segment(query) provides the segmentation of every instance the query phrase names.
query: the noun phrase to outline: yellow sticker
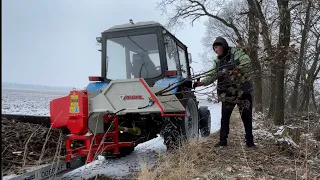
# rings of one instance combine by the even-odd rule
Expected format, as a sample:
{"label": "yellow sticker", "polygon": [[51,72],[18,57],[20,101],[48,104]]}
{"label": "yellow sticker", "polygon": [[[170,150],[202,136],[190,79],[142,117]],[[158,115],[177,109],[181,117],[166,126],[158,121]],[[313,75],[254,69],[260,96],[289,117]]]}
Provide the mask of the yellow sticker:
{"label": "yellow sticker", "polygon": [[72,113],[79,113],[79,107],[70,107],[69,112]]}
{"label": "yellow sticker", "polygon": [[78,95],[74,94],[70,96],[70,105],[69,112],[72,113],[79,113],[79,107],[78,98],[79,100]]}

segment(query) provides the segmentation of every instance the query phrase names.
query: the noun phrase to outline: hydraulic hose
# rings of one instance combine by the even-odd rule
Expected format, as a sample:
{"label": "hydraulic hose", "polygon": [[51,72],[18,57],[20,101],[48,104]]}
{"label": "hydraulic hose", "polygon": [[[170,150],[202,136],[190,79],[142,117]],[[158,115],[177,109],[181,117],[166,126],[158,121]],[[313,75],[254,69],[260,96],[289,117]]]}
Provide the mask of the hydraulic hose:
{"label": "hydraulic hose", "polygon": [[168,92],[174,89],[185,82],[191,79],[192,80],[194,80],[198,78],[205,77],[205,73],[206,74],[210,72],[215,70],[213,69],[210,70],[196,75],[195,75],[190,78],[188,78],[175,82],[171,84],[165,88],[155,93],[155,95],[159,95],[164,93],[167,92]]}
{"label": "hydraulic hose", "polygon": [[[211,69],[205,72],[201,73],[191,76],[191,78],[187,78],[176,82],[172,84],[171,84],[165,88],[155,93],[155,95],[160,95],[164,93],[168,92],[174,89],[185,82],[191,79],[192,80],[198,79],[206,76],[204,75],[213,71],[215,71],[215,69]],[[224,60],[227,56],[225,56],[225,57],[220,60]],[[231,53],[229,52],[227,55],[228,55]],[[226,64],[225,66],[227,66]]]}

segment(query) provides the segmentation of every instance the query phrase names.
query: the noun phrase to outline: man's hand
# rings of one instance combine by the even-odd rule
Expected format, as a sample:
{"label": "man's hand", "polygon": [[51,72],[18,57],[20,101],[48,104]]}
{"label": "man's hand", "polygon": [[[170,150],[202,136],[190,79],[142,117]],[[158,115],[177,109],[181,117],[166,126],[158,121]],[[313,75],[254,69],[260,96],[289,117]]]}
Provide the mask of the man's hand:
{"label": "man's hand", "polygon": [[194,81],[193,88],[194,90],[196,87],[203,86],[205,84],[203,82],[197,81],[195,83]]}
{"label": "man's hand", "polygon": [[227,75],[228,75],[228,70],[225,68],[220,71],[219,70],[217,74],[218,76],[219,77],[223,77]]}
{"label": "man's hand", "polygon": [[237,67],[236,67],[231,71],[230,70],[229,75],[237,75],[241,72],[239,68]]}

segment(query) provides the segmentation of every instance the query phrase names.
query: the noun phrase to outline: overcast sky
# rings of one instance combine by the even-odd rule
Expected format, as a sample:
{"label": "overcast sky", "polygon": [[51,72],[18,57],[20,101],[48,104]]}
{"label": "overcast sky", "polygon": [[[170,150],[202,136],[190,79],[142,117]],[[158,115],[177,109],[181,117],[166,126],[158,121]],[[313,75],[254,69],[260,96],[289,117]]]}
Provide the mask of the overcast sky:
{"label": "overcast sky", "polygon": [[[132,18],[134,22],[143,21],[157,21],[161,23],[165,23],[166,19],[156,7],[157,0],[139,0],[135,1],[125,0],[110,1],[106,0],[83,1],[69,0],[56,0],[52,1],[34,0],[20,1],[22,0],[4,0],[2,3],[2,66],[2,81],[30,84],[36,84],[58,86],[70,86],[80,88],[85,87],[88,83],[88,75],[100,75],[100,56],[96,42],[96,37],[101,35],[101,32],[114,25],[126,23]],[[193,60],[200,62],[197,64],[193,62],[192,67],[197,71],[202,69],[201,61],[198,55],[202,50],[201,38],[204,36],[205,28],[202,22],[198,22],[192,27],[188,24],[185,28],[175,33],[178,38],[188,46],[189,51],[193,56]]]}

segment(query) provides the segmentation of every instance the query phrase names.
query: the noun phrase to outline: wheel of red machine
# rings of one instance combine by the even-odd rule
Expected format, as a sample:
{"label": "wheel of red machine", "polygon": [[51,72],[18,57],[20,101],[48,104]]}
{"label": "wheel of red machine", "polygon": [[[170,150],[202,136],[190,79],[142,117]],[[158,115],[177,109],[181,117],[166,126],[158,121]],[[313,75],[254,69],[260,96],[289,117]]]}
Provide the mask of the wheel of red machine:
{"label": "wheel of red machine", "polygon": [[163,138],[164,139],[164,143],[166,146],[168,150],[177,148],[181,145],[182,135],[181,137],[182,132],[180,123],[181,121],[181,117],[164,117],[160,134]]}
{"label": "wheel of red machine", "polygon": [[173,149],[177,148],[182,145],[182,142],[187,141],[189,141],[193,139],[197,139],[199,136],[199,128],[198,123],[199,125],[198,111],[197,106],[194,100],[190,98],[186,104],[186,106],[187,116],[183,117],[165,117],[164,120],[161,132],[161,135],[164,139],[164,144],[166,145],[167,149]]}

